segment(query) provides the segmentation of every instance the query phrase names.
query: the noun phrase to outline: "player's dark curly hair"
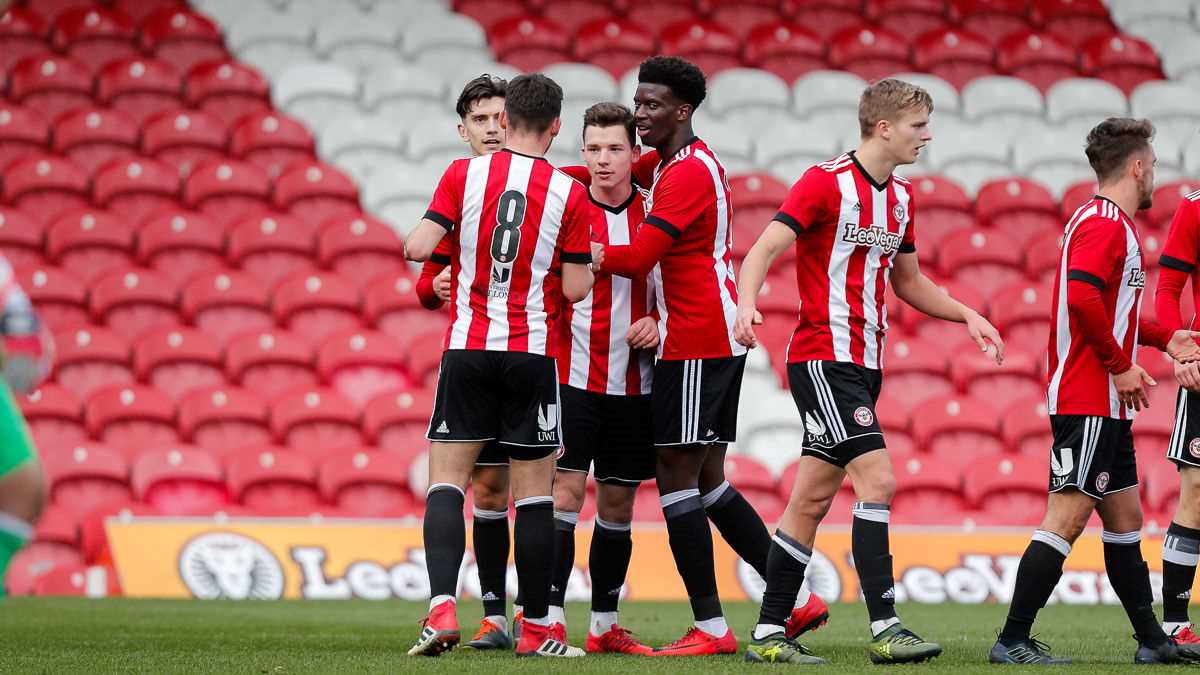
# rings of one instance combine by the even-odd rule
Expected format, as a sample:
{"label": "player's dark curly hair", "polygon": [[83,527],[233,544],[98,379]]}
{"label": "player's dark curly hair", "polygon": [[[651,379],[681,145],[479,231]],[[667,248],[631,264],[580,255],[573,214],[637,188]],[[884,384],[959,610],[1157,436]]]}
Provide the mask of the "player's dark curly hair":
{"label": "player's dark curly hair", "polygon": [[695,64],[679,57],[662,55],[649,58],[641,63],[638,76],[639,83],[661,84],[668,87],[677,98],[686,103],[691,105],[693,109],[698,108],[706,96],[706,82],[704,74]]}
{"label": "player's dark curly hair", "polygon": [[470,110],[471,106],[480,100],[494,97],[505,98],[507,83],[505,79],[486,73],[473,79],[465,85],[456,102],[456,112],[460,118],[465,118]]}
{"label": "player's dark curly hair", "polygon": [[1105,183],[1123,168],[1131,155],[1148,148],[1155,133],[1155,126],[1148,119],[1116,118],[1108,118],[1092,129],[1087,136],[1085,152],[1089,162],[1096,174],[1099,183]]}
{"label": "player's dark curly hair", "polygon": [[540,73],[518,75],[508,83],[505,100],[505,108],[510,128],[530,131],[538,134],[545,132],[560,115],[563,97],[562,89],[554,80]]}

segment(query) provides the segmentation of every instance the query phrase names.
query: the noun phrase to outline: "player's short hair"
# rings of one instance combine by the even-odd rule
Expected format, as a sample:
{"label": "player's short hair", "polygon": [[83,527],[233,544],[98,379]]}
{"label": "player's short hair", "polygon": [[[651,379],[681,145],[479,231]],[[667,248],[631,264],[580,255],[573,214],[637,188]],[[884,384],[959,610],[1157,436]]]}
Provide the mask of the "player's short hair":
{"label": "player's short hair", "polygon": [[542,133],[546,131],[560,115],[563,97],[562,89],[555,81],[540,73],[518,75],[508,83],[505,100],[505,110],[510,128]]}
{"label": "player's short hair", "polygon": [[668,87],[675,97],[697,109],[706,97],[706,79],[700,68],[686,60],[676,56],[652,56],[642,62],[639,69],[638,78],[639,83],[659,84]]}
{"label": "player's short hair", "polygon": [[1133,154],[1148,149],[1155,133],[1155,126],[1148,119],[1116,118],[1108,118],[1096,126],[1088,133],[1085,152],[1089,162],[1096,174],[1098,182],[1105,183],[1123,169],[1127,161]]}
{"label": "player's short hair", "polygon": [[931,113],[934,108],[932,97],[926,90],[914,84],[893,78],[886,78],[873,83],[864,90],[860,98],[858,114],[862,138],[869,137],[880,120],[893,120],[901,113],[912,108],[923,108]]}
{"label": "player's short hair", "polygon": [[631,147],[637,145],[634,117],[629,109],[620,103],[612,102],[600,102],[588,108],[584,114],[584,123],[583,134],[586,141],[586,129],[593,126],[602,127],[621,126],[625,128],[630,142]]}
{"label": "player's short hair", "polygon": [[506,95],[507,81],[500,77],[485,73],[473,79],[466,84],[458,97],[456,105],[456,112],[460,118],[465,118],[470,111],[471,106],[480,100],[497,97],[504,99]]}

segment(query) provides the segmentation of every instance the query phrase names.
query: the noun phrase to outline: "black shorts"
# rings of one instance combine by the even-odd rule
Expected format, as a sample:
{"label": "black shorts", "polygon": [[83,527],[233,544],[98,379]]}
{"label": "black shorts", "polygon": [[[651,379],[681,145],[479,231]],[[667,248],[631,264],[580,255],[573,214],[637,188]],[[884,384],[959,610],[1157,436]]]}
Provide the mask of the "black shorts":
{"label": "black shorts", "polygon": [[882,371],[850,363],[814,360],[788,364],[787,369],[790,390],[805,427],[805,438],[801,454],[818,458],[842,468],[859,456],[886,447],[875,409],[882,383]]}
{"label": "black shorts", "polygon": [[740,391],[746,358],[744,354],[739,356],[688,360],[658,360],[655,365],[652,393],[653,440],[655,446],[665,446],[735,442]]}
{"label": "black shorts", "polygon": [[651,395],[617,395],[596,393],[564,385],[561,388],[564,453],[557,462],[557,469],[587,473],[594,462],[594,473],[596,482],[630,486],[636,486],[655,477],[655,453],[652,441]]}
{"label": "black shorts", "polygon": [[433,411],[427,438],[435,442],[495,441],[508,457],[519,460],[539,459],[554,453],[560,446],[560,411],[556,365],[553,359],[536,354],[477,350],[447,350],[442,357]]}
{"label": "black shorts", "polygon": [[1056,492],[1071,486],[1096,499],[1137,486],[1138,478],[1132,431],[1132,420],[1121,420],[1105,417],[1078,415],[1051,415],[1053,442],[1051,453],[1049,491]]}
{"label": "black shorts", "polygon": [[509,458],[507,450],[496,441],[492,440],[487,442],[481,451],[475,465],[481,467],[502,466],[509,467]]}
{"label": "black shorts", "polygon": [[1181,468],[1185,466],[1200,467],[1200,394],[1194,393],[1180,387],[1176,410],[1175,424],[1168,450],[1167,457]]}

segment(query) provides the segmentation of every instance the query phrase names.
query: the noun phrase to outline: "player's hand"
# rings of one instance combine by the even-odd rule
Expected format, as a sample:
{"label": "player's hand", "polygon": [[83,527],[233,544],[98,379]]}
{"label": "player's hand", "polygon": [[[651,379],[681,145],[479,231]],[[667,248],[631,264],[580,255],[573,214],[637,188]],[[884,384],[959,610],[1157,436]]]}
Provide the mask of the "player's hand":
{"label": "player's hand", "polygon": [[994,357],[998,365],[1003,363],[1005,348],[1004,342],[996,328],[986,319],[976,312],[971,311],[966,318],[966,327],[971,338],[983,352],[988,352],[989,344],[995,348]]}
{"label": "player's hand", "polygon": [[591,242],[592,261],[591,266],[593,273],[601,272],[605,255],[605,248],[604,244],[596,242]]}
{"label": "player's hand", "polygon": [[1135,364],[1129,370],[1111,376],[1119,398],[1123,405],[1139,411],[1150,406],[1145,386],[1155,386],[1156,382],[1142,367]]}
{"label": "player's hand", "polygon": [[1189,391],[1196,392],[1200,392],[1200,363],[1194,362],[1187,364],[1183,364],[1175,362],[1173,366],[1175,378],[1181,386]]}
{"label": "player's hand", "polygon": [[763,315],[756,309],[739,304],[734,326],[734,338],[741,345],[751,349],[757,346],[757,338],[752,326],[763,324]]}
{"label": "player's hand", "polygon": [[656,321],[650,316],[645,316],[632,324],[626,335],[626,343],[633,349],[645,349],[654,348],[658,346],[660,338]]}
{"label": "player's hand", "polygon": [[450,268],[446,267],[433,279],[433,289],[437,297],[444,302],[450,301],[451,289]]}
{"label": "player's hand", "polygon": [[1177,330],[1173,334],[1166,348],[1167,353],[1178,362],[1185,363],[1200,361],[1200,346],[1195,342],[1200,336],[1200,332],[1185,330]]}

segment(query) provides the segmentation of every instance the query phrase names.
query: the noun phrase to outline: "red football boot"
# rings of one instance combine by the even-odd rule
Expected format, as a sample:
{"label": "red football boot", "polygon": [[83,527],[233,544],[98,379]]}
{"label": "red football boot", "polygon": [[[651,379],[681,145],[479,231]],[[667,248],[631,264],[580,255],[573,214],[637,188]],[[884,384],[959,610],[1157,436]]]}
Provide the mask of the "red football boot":
{"label": "red football boot", "polygon": [[714,637],[693,625],[681,638],[667,645],[654,648],[652,656],[695,656],[725,654],[732,654],[738,651],[737,641],[731,629],[722,637]]}
{"label": "red football boot", "polygon": [[408,652],[409,655],[415,655],[436,656],[451,649],[460,642],[460,633],[456,616],[456,603],[451,600],[447,600],[433,608],[428,615],[422,622],[422,631],[416,643]]}
{"label": "red football boot", "polygon": [[532,623],[522,619],[523,624],[520,628],[521,635],[516,648],[516,656],[564,657],[568,658],[585,656],[585,652],[579,648],[571,646],[552,637],[550,627]]}
{"label": "red football boot", "polygon": [[614,624],[611,629],[598,637],[589,633],[586,644],[586,651],[590,653],[611,653],[641,655],[652,655],[653,649],[634,638],[630,631]]}
{"label": "red football boot", "polygon": [[829,619],[828,605],[815,593],[810,595],[808,602],[802,607],[794,608],[785,625],[785,636],[789,639],[795,639],[807,632],[815,630],[827,623]]}
{"label": "red football boot", "polygon": [[1200,644],[1200,636],[1197,636],[1192,629],[1192,625],[1190,624],[1175,631],[1170,637],[1174,639],[1179,644]]}
{"label": "red football boot", "polygon": [[550,638],[557,641],[565,644],[568,643],[567,634],[565,624],[558,622],[552,622],[548,629]]}

